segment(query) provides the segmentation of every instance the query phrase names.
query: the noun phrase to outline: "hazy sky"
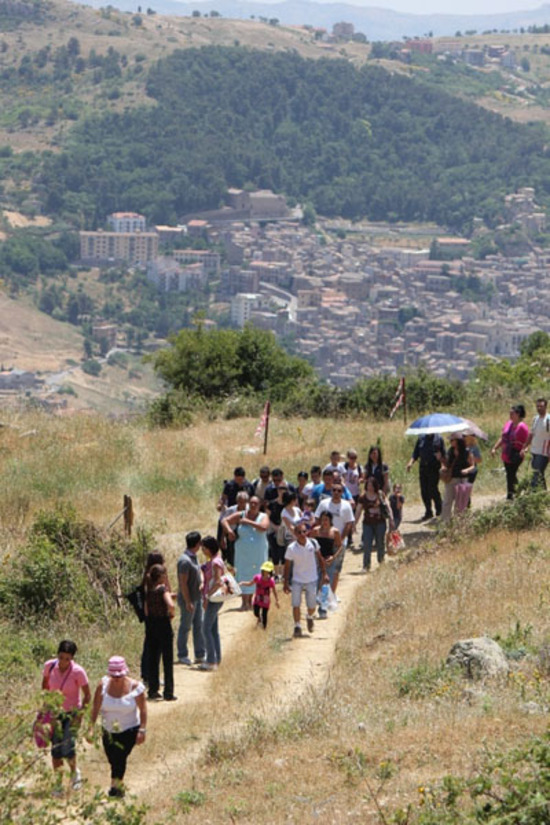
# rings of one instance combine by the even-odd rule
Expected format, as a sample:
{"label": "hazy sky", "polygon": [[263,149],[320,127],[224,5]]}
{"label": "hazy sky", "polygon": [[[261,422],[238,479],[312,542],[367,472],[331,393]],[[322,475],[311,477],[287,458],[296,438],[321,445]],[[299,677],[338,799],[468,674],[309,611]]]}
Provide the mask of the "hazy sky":
{"label": "hazy sky", "polygon": [[[502,13],[535,9],[544,5],[543,0],[343,0],[346,2],[361,6],[386,8],[401,12],[416,14],[485,14]],[[332,2],[335,0],[321,0],[325,2]]]}

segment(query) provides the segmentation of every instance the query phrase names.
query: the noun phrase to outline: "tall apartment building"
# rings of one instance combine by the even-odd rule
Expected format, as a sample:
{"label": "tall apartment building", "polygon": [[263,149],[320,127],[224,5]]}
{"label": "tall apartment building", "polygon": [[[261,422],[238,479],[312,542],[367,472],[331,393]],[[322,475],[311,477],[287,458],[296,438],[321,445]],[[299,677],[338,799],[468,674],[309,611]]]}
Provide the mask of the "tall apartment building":
{"label": "tall apartment building", "polygon": [[259,294],[249,293],[238,293],[231,298],[231,322],[242,329],[249,320],[253,310],[259,308],[261,297]]}
{"label": "tall apartment building", "polygon": [[100,230],[98,231],[80,231],[80,257],[83,262],[93,264],[124,262],[132,264],[143,264],[158,257],[158,248],[159,238],[157,232],[107,232]]}

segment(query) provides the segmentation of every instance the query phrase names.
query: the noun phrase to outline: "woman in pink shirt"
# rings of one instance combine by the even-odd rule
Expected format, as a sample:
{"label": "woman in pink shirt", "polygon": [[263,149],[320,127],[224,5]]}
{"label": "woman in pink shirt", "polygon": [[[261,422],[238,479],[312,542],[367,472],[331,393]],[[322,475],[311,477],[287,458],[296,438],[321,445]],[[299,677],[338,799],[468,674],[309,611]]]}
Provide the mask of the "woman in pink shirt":
{"label": "woman in pink shirt", "polygon": [[505,424],[500,437],[491,450],[493,457],[497,450],[501,447],[501,457],[506,471],[507,491],[507,500],[513,500],[517,483],[517,474],[524,457],[525,446],[529,435],[529,429],[523,420],[525,416],[525,408],[521,403],[511,407],[509,419]]}
{"label": "woman in pink shirt", "polygon": [[84,708],[90,703],[91,695],[88,680],[85,670],[73,660],[78,648],[73,641],[63,640],[58,647],[57,658],[46,662],[44,666],[42,680],[42,690],[61,693],[63,697],[62,707],[56,718],[53,732],[51,753],[53,767],[56,774],[56,787],[53,795],[62,796],[62,776],[63,760],[67,758],[71,773],[71,785],[73,790],[80,790],[82,783],[81,775],[76,762],[76,736]]}

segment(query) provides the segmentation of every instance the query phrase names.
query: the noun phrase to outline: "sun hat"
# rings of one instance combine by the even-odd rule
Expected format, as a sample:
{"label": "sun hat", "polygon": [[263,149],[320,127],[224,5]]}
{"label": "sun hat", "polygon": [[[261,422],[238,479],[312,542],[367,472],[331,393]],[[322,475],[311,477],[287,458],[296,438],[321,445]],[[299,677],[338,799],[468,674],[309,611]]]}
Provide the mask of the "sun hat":
{"label": "sun hat", "polygon": [[114,656],[109,659],[107,671],[108,675],[114,677],[122,676],[126,675],[129,671],[124,657],[120,656]]}
{"label": "sun hat", "polygon": [[273,562],[269,561],[265,561],[261,566],[261,571],[272,572],[274,571],[274,567]]}

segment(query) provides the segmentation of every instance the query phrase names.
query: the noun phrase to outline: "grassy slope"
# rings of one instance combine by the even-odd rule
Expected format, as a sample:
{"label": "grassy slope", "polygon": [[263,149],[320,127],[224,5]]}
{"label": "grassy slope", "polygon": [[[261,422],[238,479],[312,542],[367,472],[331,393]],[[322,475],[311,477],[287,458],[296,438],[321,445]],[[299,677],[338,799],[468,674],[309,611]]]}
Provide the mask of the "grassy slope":
{"label": "grassy slope", "polygon": [[[448,771],[470,774],[484,745],[510,746],[547,727],[543,707],[550,701],[546,675],[532,663],[520,662],[508,682],[469,687],[447,675],[433,676],[455,640],[484,633],[508,635],[518,621],[533,646],[540,647],[549,636],[547,552],[543,534],[535,531],[521,535],[495,533],[478,542],[423,543],[411,564],[392,565],[366,579],[339,643],[330,680],[324,689],[305,692],[304,699],[290,707],[284,702],[258,718],[257,711],[268,699],[271,687],[258,676],[264,654],[284,668],[288,615],[281,610],[265,643],[247,633],[232,655],[226,684],[221,671],[215,684],[223,697],[223,719],[210,715],[210,752],[218,755],[213,763],[203,754],[195,758],[193,769],[185,765],[185,752],[197,736],[203,742],[206,715],[200,712],[183,721],[182,736],[175,739],[166,721],[147,755],[159,767],[158,786],[148,799],[154,811],[151,821],[164,821],[177,793],[193,788],[206,794],[204,803],[176,822],[230,821],[260,822],[377,821],[376,804],[389,810],[419,798],[418,790]],[[0,500],[0,532],[5,562],[13,556],[35,511],[68,500],[84,515],[105,526],[119,510],[124,492],[133,496],[138,526],[153,526],[169,552],[170,570],[178,554],[183,532],[195,526],[207,533],[215,530],[215,500],[222,480],[237,463],[244,463],[251,477],[264,457],[248,451],[255,445],[253,420],[198,424],[186,431],[151,431],[87,416],[60,422],[42,415],[6,417],[0,435],[1,472],[11,483]],[[403,436],[402,422],[272,421],[268,462],[282,465],[291,479],[299,469],[324,460],[332,447],[356,446],[362,455],[379,434],[394,479],[404,480],[408,506],[419,498],[416,477],[403,472],[412,445]],[[94,680],[100,675],[104,658],[122,648],[136,670],[142,630],[130,618],[103,635],[63,626],[63,633],[78,633],[82,659]],[[504,489],[502,474],[486,454],[476,495]],[[12,680],[2,707],[18,703],[33,690],[31,673],[24,682]],[[161,731],[169,737],[171,756],[181,748],[181,768],[163,769]],[[501,422],[499,415],[479,420],[495,436]],[[251,713],[245,728],[230,733],[232,721]],[[39,638],[55,644],[57,630],[47,629]]]}

